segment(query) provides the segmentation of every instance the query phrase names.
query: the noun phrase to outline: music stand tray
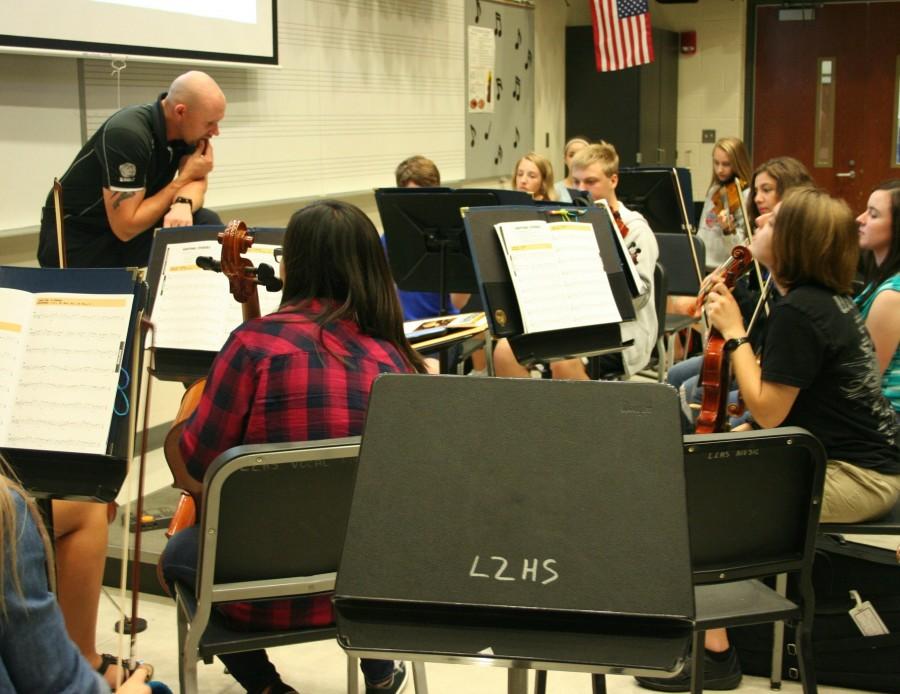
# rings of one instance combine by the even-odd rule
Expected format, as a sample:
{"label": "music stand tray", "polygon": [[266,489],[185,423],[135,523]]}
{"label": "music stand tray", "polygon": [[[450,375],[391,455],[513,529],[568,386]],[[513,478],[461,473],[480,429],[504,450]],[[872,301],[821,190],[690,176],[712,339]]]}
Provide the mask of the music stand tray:
{"label": "music stand tray", "polygon": [[[386,375],[376,380],[372,391],[352,505],[335,595],[339,643],[353,654],[372,658],[387,653],[416,660],[476,662],[502,666],[663,675],[678,673],[686,660],[692,633],[693,599],[677,392],[665,385]],[[415,434],[409,430],[409,412],[416,412]],[[654,436],[645,435],[652,421]]]}

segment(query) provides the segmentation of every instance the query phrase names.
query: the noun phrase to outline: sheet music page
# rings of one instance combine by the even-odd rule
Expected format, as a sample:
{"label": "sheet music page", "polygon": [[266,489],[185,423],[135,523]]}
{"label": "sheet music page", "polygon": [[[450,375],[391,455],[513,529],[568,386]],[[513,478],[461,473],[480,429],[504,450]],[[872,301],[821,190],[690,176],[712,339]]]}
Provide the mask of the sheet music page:
{"label": "sheet music page", "polygon": [[[196,266],[196,258],[204,256],[220,259],[221,247],[217,240],[168,244],[153,307],[152,319],[157,331],[155,341],[156,347],[218,352],[233,329],[243,322],[242,307],[230,294],[228,279],[220,273],[204,270]],[[273,250],[277,246],[269,244],[258,244],[250,248],[246,255],[257,266],[261,261],[274,266]],[[269,292],[261,287],[259,293],[261,314],[265,315],[277,309],[281,300],[281,292]]]}
{"label": "sheet music page", "polygon": [[120,368],[132,310],[133,296],[129,294],[38,293],[33,295],[33,305],[12,401],[12,410],[3,444],[10,447],[82,453],[105,454],[120,376]]}
{"label": "sheet music page", "polygon": [[496,224],[510,271],[526,333],[545,331],[621,321],[603,266],[592,224],[561,222],[550,224],[537,220]]}
{"label": "sheet music page", "polygon": [[571,298],[569,307],[572,319],[579,321],[578,325],[588,325],[618,323],[622,322],[602,260],[593,225],[589,223],[569,222],[552,222],[548,226],[553,235],[554,243],[558,261],[563,269],[568,293]]}

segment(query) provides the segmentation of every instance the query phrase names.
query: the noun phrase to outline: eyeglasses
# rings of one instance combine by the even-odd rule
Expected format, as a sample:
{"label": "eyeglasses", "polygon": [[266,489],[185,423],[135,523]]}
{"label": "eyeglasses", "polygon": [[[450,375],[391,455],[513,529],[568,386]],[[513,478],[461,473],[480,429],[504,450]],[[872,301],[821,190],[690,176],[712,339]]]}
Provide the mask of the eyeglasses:
{"label": "eyeglasses", "polygon": [[273,251],[273,255],[276,262],[281,263],[283,256],[283,247],[276,247]]}

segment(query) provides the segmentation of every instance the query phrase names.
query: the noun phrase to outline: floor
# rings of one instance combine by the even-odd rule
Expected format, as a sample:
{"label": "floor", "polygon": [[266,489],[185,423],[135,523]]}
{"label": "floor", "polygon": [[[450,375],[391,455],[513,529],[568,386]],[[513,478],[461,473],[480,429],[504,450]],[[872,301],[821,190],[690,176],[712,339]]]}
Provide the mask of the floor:
{"label": "floor", "polygon": [[[343,653],[336,643],[331,641],[272,649],[269,654],[285,682],[295,687],[302,694],[341,694],[346,692],[346,662]],[[176,692],[178,684],[176,642],[177,638],[174,605],[170,600],[151,595],[142,597],[138,613],[148,621],[148,629],[138,637],[136,651],[139,658],[154,665],[156,670],[155,679],[166,683]],[[504,669],[485,666],[426,664],[429,694],[500,694],[506,691],[506,673]],[[211,665],[199,664],[199,690],[204,693],[237,694],[244,690],[225,673],[222,665],[217,661]],[[548,677],[548,693],[590,694],[592,688],[589,675],[553,671]],[[110,599],[102,598],[98,645],[102,650],[115,653],[118,636],[112,632],[119,613]],[[608,691],[617,694],[648,691],[637,686],[631,677],[612,675],[607,677]],[[771,692],[767,678],[745,677],[739,691],[743,693]],[[787,694],[796,694],[802,690],[797,682],[785,682],[781,691]],[[856,691],[820,685],[820,694],[834,694]],[[414,691],[410,677],[409,693]]]}

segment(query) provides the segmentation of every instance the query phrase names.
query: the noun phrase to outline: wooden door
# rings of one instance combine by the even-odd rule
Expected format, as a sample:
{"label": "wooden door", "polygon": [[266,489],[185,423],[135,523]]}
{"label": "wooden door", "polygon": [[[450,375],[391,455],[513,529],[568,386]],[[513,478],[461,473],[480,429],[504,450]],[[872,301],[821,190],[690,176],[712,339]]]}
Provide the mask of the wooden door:
{"label": "wooden door", "polygon": [[[865,2],[835,2],[816,5],[813,10],[784,10],[776,5],[756,7],[755,84],[753,142],[753,158],[755,166],[774,156],[790,155],[805,163],[817,184],[848,201],[853,209],[860,212],[873,186],[887,178],[900,176],[894,144],[897,124],[897,76],[900,51],[900,0],[884,0]],[[822,61],[831,61],[831,76],[822,65]],[[832,132],[831,154],[828,158],[828,131]],[[819,103],[820,84],[826,100]],[[829,89],[834,109],[828,108]]]}

